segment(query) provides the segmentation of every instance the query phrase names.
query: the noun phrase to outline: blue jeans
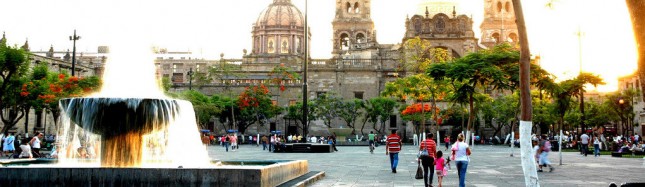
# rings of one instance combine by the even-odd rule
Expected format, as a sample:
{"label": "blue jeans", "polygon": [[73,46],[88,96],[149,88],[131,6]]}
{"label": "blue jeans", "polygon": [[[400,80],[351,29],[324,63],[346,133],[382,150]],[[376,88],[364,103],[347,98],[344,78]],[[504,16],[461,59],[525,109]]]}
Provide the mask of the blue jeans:
{"label": "blue jeans", "polygon": [[398,164],[398,153],[389,153],[390,157],[391,169],[394,170],[395,170]]}
{"label": "blue jeans", "polygon": [[468,161],[456,161],[456,165],[458,172],[457,171],[459,178],[459,187],[465,187],[465,182],[466,172],[468,164]]}
{"label": "blue jeans", "polygon": [[599,144],[594,144],[594,156],[599,156],[600,154],[599,153],[600,149]]}
{"label": "blue jeans", "polygon": [[229,142],[224,142],[224,146],[226,147],[226,152],[228,152],[229,144]]}
{"label": "blue jeans", "polygon": [[266,142],[262,142],[263,148],[263,150],[266,150],[267,149],[267,145]]}

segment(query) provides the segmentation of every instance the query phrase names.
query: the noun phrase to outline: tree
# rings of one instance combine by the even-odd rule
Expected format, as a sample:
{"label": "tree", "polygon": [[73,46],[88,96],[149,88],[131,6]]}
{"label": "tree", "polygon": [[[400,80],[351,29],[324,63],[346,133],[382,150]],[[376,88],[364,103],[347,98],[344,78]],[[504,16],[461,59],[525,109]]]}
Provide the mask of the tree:
{"label": "tree", "polygon": [[280,98],[282,94],[287,88],[284,84],[293,84],[295,80],[300,80],[300,78],[298,74],[291,68],[287,67],[286,68],[282,62],[281,64],[275,67],[270,71],[268,75],[270,83],[278,88],[277,94],[278,92],[276,103],[277,101],[277,106],[283,107],[280,104]]}
{"label": "tree", "polygon": [[[340,105],[338,112],[338,117],[339,117],[344,121],[345,121],[347,126],[351,127],[355,132],[356,128],[356,124],[355,124],[359,117],[363,116],[365,112],[363,110],[365,103],[363,100],[357,99],[352,99],[354,100],[349,100],[343,101]],[[365,133],[361,131],[361,135]]]}
{"label": "tree", "polygon": [[[224,91],[229,94],[227,95],[232,98],[233,94],[230,88],[233,82],[231,81],[244,75],[237,72],[241,70],[241,67],[238,65],[232,64],[223,59],[224,54],[221,54],[222,59],[220,60],[218,64],[213,66],[209,67],[206,79],[214,80],[218,80],[225,85]],[[230,105],[231,122],[234,127],[236,124],[236,120],[235,115],[236,111],[234,107],[236,105]]]}
{"label": "tree", "polygon": [[238,99],[237,103],[240,109],[240,113],[238,116],[238,122],[239,122],[237,126],[240,133],[244,133],[247,128],[257,122],[261,122],[258,124],[261,126],[265,125],[265,121],[271,118],[280,113],[282,109],[280,107],[273,105],[273,102],[271,101],[267,87],[263,85],[247,87],[240,95]]}
{"label": "tree", "polygon": [[18,48],[6,47],[6,41],[2,40],[0,43],[0,108],[1,112],[0,117],[4,125],[2,129],[2,133],[6,133],[11,128],[24,116],[24,109],[20,107],[25,103],[25,98],[21,97],[21,88],[25,81],[25,77],[28,72],[29,63],[27,60],[27,53]]}
{"label": "tree", "polygon": [[488,50],[483,50],[469,54],[462,58],[457,59],[450,63],[439,63],[431,64],[427,71],[428,76],[436,80],[444,80],[449,79],[454,87],[454,101],[462,101],[466,100],[469,105],[469,115],[467,129],[472,131],[472,126],[474,119],[474,107],[475,95],[480,92],[481,88],[488,86],[498,89],[502,89],[508,87],[509,83],[509,77],[502,68],[509,64],[518,62],[519,56],[518,52],[508,45],[500,45]]}
{"label": "tree", "polygon": [[308,109],[307,118],[308,122],[304,122],[302,117],[303,113],[303,104],[302,102],[298,102],[294,105],[292,105],[288,107],[286,117],[290,119],[297,119],[302,125],[301,129],[303,130],[303,134],[309,134],[304,132],[308,132],[308,127],[310,126],[311,122],[317,120],[315,113],[317,107],[316,106],[314,101],[310,100],[307,105]]}
{"label": "tree", "polygon": [[[612,116],[616,116],[619,118],[622,129],[627,129],[635,125],[630,123],[634,117],[633,107],[633,98],[639,94],[636,90],[631,89],[616,93],[608,94],[606,97],[605,103],[608,107],[612,109],[611,112]],[[623,130],[622,134],[627,136],[627,131]],[[619,128],[614,128],[617,130]]]}
{"label": "tree", "polygon": [[20,90],[21,92],[20,96],[26,101],[21,105],[25,113],[28,113],[30,109],[34,109],[37,116],[37,127],[41,126],[40,122],[41,120],[43,109],[51,112],[54,118],[54,122],[56,125],[60,113],[60,109],[58,105],[60,99],[72,97],[80,97],[91,93],[99,89],[101,85],[101,82],[99,78],[95,76],[84,77],[80,78],[74,76],[70,76],[67,72],[61,73],[50,72],[47,66],[43,64],[34,67]]}
{"label": "tree", "polygon": [[314,101],[316,106],[316,110],[314,111],[313,112],[317,119],[321,119],[328,128],[332,128],[332,123],[331,125],[332,120],[338,117],[339,111],[342,104],[342,99],[332,94],[326,94],[328,93],[321,95],[319,95]]}
{"label": "tree", "polygon": [[216,116],[221,113],[223,105],[222,107],[220,104],[212,102],[215,101],[202,93],[198,91],[193,90],[189,90],[181,93],[181,98],[191,102],[193,106],[197,120],[197,122],[202,129],[208,129],[208,123]]}
{"label": "tree", "polygon": [[[396,101],[392,99],[383,97],[370,98],[372,99],[367,100],[365,107],[366,112],[366,116],[363,122],[363,128],[366,122],[368,121],[373,123],[373,128],[378,134],[385,133],[385,122],[388,121],[394,110],[398,105]],[[377,127],[377,123],[380,122],[380,126]],[[361,132],[364,132],[362,127]]]}
{"label": "tree", "polygon": [[[626,4],[628,9],[629,10],[636,42],[637,46],[638,56],[638,74],[641,78],[645,77],[645,56],[642,54],[645,54],[645,31],[644,33],[645,27],[645,1],[639,0],[626,0]],[[641,90],[645,90],[645,82],[640,81]],[[641,93],[641,95],[645,99],[645,92]]]}

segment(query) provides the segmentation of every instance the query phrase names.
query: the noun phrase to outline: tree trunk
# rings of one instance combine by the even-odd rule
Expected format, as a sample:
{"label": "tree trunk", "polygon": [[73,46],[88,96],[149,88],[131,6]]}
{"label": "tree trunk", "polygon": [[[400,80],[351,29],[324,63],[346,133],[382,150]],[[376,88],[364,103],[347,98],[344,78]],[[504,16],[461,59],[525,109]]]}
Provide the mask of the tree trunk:
{"label": "tree trunk", "polygon": [[535,158],[532,152],[531,134],[532,120],[532,107],[530,91],[530,54],[527,31],[522,9],[521,0],[512,0],[515,14],[519,37],[520,48],[520,96],[521,108],[520,131],[521,160],[524,176],[526,186],[540,186],[535,163]]}
{"label": "tree trunk", "polygon": [[[638,56],[638,76],[642,78],[645,77],[645,32],[643,32],[645,29],[645,1],[641,0],[626,0],[626,4],[631,16],[631,19],[636,42],[637,46]],[[641,90],[645,90],[645,81],[640,81]],[[645,92],[641,92],[642,95],[645,99]]]}

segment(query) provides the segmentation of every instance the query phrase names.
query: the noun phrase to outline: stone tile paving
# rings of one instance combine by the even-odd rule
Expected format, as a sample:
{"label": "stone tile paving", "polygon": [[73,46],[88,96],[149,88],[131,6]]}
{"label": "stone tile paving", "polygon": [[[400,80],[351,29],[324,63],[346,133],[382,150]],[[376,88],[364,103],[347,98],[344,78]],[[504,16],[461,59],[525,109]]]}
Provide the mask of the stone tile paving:
{"label": "stone tile paving", "polygon": [[[370,154],[367,146],[338,146],[339,151],[334,153],[271,153],[267,151],[262,151],[262,147],[243,145],[240,150],[226,152],[222,146],[209,146],[210,158],[224,160],[279,160],[283,159],[292,160],[308,160],[310,171],[325,171],[326,175],[323,179],[316,182],[312,186],[424,186],[423,180],[414,179],[417,165],[416,158],[417,148],[411,145],[405,145],[399,156],[399,164],[396,175],[389,170],[389,157],[385,155],[384,145],[377,147],[374,154]],[[645,182],[645,159],[635,158],[616,158],[606,155],[596,158],[592,156],[585,157],[574,152],[563,152],[563,165],[558,165],[559,157],[557,152],[552,152],[549,157],[556,167],[554,172],[538,173],[541,186],[608,186],[609,182]],[[467,186],[485,187],[506,186],[524,186],[524,180],[519,158],[519,149],[514,150],[515,157],[510,157],[510,149],[506,146],[476,145],[468,167]],[[454,161],[452,162],[452,169],[444,179],[443,186],[457,186],[458,182]],[[436,175],[432,183],[437,186]]]}

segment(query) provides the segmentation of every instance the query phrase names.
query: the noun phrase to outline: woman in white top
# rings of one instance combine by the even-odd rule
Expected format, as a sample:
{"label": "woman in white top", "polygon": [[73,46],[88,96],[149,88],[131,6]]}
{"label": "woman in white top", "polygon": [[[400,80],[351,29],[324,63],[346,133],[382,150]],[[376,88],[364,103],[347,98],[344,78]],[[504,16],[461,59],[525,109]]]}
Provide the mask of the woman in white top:
{"label": "woman in white top", "polygon": [[594,157],[600,156],[600,144],[601,142],[599,137],[597,136],[599,135],[595,135],[593,139],[594,151]]}
{"label": "woman in white top", "polygon": [[31,148],[28,141],[24,140],[20,146],[20,147],[22,151],[20,155],[18,156],[21,158],[33,158],[33,157],[32,153]]}
{"label": "woman in white top", "polygon": [[465,187],[465,182],[466,172],[469,160],[470,150],[468,144],[464,143],[464,136],[461,134],[459,134],[457,140],[453,145],[451,151],[452,149],[453,158],[451,159],[454,159],[456,163],[457,171],[459,178],[459,186],[461,187]]}

